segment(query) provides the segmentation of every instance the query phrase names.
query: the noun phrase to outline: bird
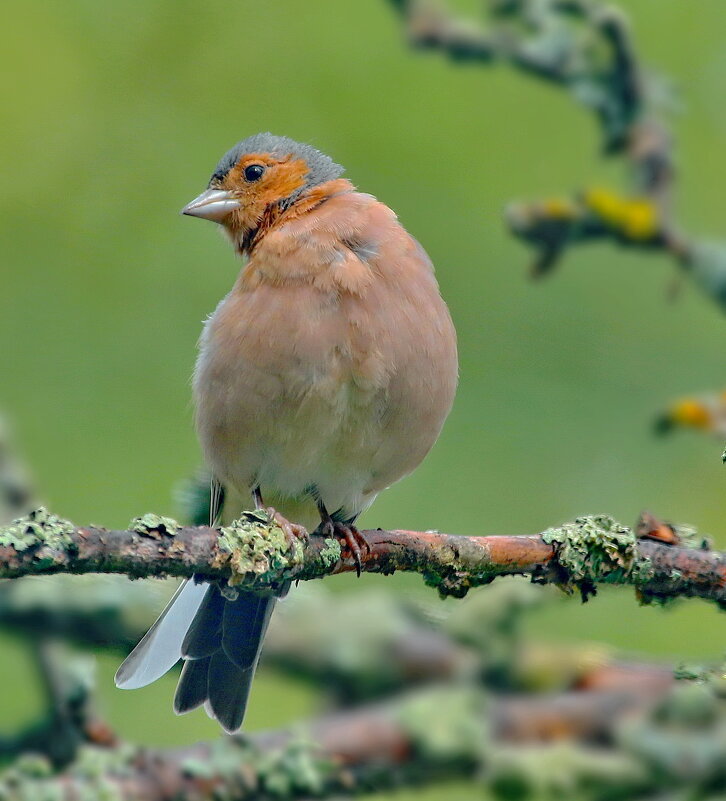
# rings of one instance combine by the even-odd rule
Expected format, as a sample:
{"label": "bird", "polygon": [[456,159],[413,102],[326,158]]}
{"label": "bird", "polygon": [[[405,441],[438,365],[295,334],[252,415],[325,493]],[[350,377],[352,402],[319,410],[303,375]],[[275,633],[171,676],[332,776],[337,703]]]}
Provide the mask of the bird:
{"label": "bird", "polygon": [[[305,538],[308,531],[338,538],[359,572],[367,543],[354,524],[380,492],[412,472],[432,448],[451,409],[459,380],[456,331],[424,248],[403,226],[390,208],[343,177],[344,168],[313,146],[262,132],[237,143],[219,161],[205,190],[182,209],[182,214],[218,223],[244,264],[234,284],[203,326],[193,380],[196,432],[212,479],[213,521],[223,504],[224,519],[231,520],[252,501],[256,509],[267,509],[290,538]],[[262,643],[277,598],[288,590],[260,594],[195,577],[181,585],[164,612],[117,671],[116,685],[129,690],[155,681],[181,659],[184,663],[173,702],[178,715],[200,706],[230,734],[241,728]]]}

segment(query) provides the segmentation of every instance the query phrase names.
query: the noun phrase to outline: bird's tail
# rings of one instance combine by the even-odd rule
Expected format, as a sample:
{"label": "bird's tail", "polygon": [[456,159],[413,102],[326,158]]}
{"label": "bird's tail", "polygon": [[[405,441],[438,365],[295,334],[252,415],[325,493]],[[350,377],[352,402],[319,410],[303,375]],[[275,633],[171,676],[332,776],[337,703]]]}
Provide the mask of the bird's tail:
{"label": "bird's tail", "polygon": [[192,578],[180,587],[162,614],[117,671],[115,684],[124,690],[143,687],[161,677],[181,658],[184,664],[174,699],[174,711],[181,714],[204,704],[207,713],[231,733],[239,729],[243,721],[252,681],[259,657],[263,639],[277,598],[273,595],[265,596],[246,591],[231,590],[223,592],[217,583],[197,583]]}

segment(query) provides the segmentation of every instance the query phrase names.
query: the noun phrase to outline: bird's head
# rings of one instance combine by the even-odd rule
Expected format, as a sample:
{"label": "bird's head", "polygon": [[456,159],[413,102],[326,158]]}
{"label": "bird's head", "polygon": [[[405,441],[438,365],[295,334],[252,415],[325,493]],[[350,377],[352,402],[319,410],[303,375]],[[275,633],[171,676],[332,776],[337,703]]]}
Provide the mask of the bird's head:
{"label": "bird's head", "polygon": [[318,186],[340,177],[344,169],[314,147],[268,133],[262,133],[247,138],[230,149],[217,164],[206,190],[183,208],[181,213],[214,221],[222,225],[241,251],[247,250],[264,221],[286,210]]}

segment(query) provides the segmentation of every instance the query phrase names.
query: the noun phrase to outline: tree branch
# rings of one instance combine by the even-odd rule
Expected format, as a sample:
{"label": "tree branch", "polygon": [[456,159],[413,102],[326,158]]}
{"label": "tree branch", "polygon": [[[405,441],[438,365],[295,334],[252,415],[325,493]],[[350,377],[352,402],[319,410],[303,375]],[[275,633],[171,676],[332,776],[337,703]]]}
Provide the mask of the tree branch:
{"label": "tree branch", "polygon": [[[726,604],[726,554],[697,547],[686,548],[664,541],[651,517],[640,529],[642,537],[606,516],[591,516],[530,536],[457,536],[434,531],[372,530],[362,532],[371,547],[363,557],[363,571],[390,574],[397,570],[420,572],[428,585],[437,588],[442,596],[463,597],[471,587],[487,584],[500,575],[529,574],[537,583],[554,583],[570,593],[579,589],[585,601],[598,584],[630,584],[648,601],[692,596]],[[289,543],[280,527],[263,512],[246,512],[233,525],[219,530],[205,526],[182,527],[172,520],[151,515],[136,519],[129,530],[113,531],[96,527],[78,527],[41,509],[0,529],[0,578],[57,573],[121,573],[133,578],[201,575],[264,592],[290,580],[309,580],[356,569],[337,541],[312,535],[307,543]]]}
{"label": "tree branch", "polygon": [[[625,797],[629,791],[654,791],[686,787],[721,788],[725,770],[721,712],[713,707],[716,690],[684,681],[681,686],[666,685],[568,693],[540,698],[513,697],[495,698],[471,686],[431,688],[390,702],[329,715],[288,730],[225,738],[191,747],[162,750],[124,746],[86,749],[75,763],[58,775],[45,774],[42,758],[18,764],[0,780],[0,796],[11,801],[48,797],[61,801],[89,797],[191,801],[224,797],[234,801],[305,798],[357,793],[463,776],[475,778],[497,798],[530,797],[528,790],[561,790],[563,775],[574,799],[586,788],[588,798]],[[694,720],[693,713],[708,704],[714,711],[710,718]],[[696,761],[691,757],[704,740],[712,743]]]}
{"label": "tree branch", "polygon": [[504,216],[511,232],[532,247],[536,255],[530,272],[536,278],[552,271],[571,246],[601,240],[670,255],[682,274],[687,275],[709,296],[726,311],[726,241],[705,241],[684,233],[672,211],[672,197],[675,179],[673,138],[657,114],[665,86],[645,71],[635,47],[627,17],[615,7],[593,0],[491,0],[484,4],[487,24],[461,19],[436,0],[388,0],[401,19],[412,47],[439,51],[458,62],[475,63],[485,67],[501,63],[562,88],[596,117],[601,133],[604,154],[622,157],[629,171],[631,187],[625,192],[591,185],[575,195],[546,198],[538,201],[510,203]]}

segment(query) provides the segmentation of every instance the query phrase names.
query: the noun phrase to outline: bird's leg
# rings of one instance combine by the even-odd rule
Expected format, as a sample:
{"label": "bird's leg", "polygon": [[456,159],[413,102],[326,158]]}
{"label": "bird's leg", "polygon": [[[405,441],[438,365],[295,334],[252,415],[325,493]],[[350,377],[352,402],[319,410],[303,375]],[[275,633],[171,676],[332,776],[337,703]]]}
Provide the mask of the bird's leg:
{"label": "bird's leg", "polygon": [[293,523],[272,507],[266,507],[262,498],[260,487],[257,486],[252,489],[252,497],[256,510],[265,510],[270,517],[282,530],[289,544],[290,549],[294,548],[296,542],[300,541],[304,545],[309,541],[309,534],[305,528],[299,524]]}
{"label": "bird's leg", "polygon": [[321,523],[316,532],[326,537],[335,537],[340,541],[342,546],[348,550],[355,563],[357,576],[360,577],[362,564],[361,557],[363,548],[369,555],[371,550],[368,542],[358,529],[353,525],[333,520],[322,501],[318,501],[318,507],[321,517]]}
{"label": "bird's leg", "polygon": [[264,509],[264,504],[261,493],[261,490],[259,486],[255,486],[252,491],[252,495],[253,501],[255,505],[255,510],[259,510]]}

